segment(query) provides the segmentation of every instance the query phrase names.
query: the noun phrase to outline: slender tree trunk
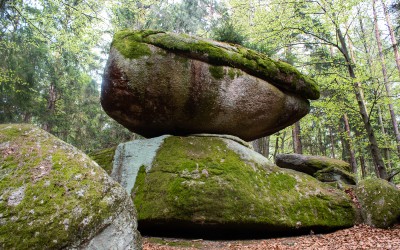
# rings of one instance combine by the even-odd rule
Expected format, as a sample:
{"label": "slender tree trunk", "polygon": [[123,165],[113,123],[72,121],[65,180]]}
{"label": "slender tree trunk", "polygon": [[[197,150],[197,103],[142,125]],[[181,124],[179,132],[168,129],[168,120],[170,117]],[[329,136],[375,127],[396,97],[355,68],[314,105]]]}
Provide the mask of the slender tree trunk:
{"label": "slender tree trunk", "polygon": [[361,168],[362,178],[365,178],[366,176],[366,168],[365,159],[363,155],[360,155],[359,158]]}
{"label": "slender tree trunk", "polygon": [[28,112],[24,114],[24,118],[23,119],[24,123],[30,123],[32,118],[32,114]]}
{"label": "slender tree trunk", "polygon": [[281,150],[279,151],[283,153],[284,151],[285,142],[286,138],[286,132],[284,129],[281,140],[281,146],[280,144]]}
{"label": "slender tree trunk", "polygon": [[[366,176],[366,164],[364,154],[365,156],[365,149],[363,145],[363,143],[358,143],[360,144],[358,147],[359,154],[358,159],[360,164],[361,170],[362,178],[365,178]],[[359,140],[363,138],[363,136],[357,127],[358,126],[355,126],[353,127],[356,135],[357,140]]]}
{"label": "slender tree trunk", "polygon": [[332,128],[330,125],[329,128],[330,141],[331,145],[331,157],[333,158],[337,157],[335,155],[335,142],[333,134]]}
{"label": "slender tree trunk", "polygon": [[263,155],[268,158],[269,156],[269,136],[265,137],[263,137],[253,141],[252,143],[255,151]]}
{"label": "slender tree trunk", "polygon": [[347,139],[348,149],[350,156],[350,164],[352,168],[352,172],[356,175],[357,175],[357,165],[353,148],[351,137],[351,133],[349,124],[347,114],[343,114],[343,118],[347,135]]}
{"label": "slender tree trunk", "polygon": [[348,148],[346,142],[346,141],[343,135],[344,133],[342,127],[342,123],[341,125],[342,117],[339,121],[338,132],[340,136],[340,140],[342,148],[342,150],[341,159],[345,161],[349,161],[348,156]]}
{"label": "slender tree trunk", "polygon": [[49,119],[49,118],[51,119],[54,114],[56,108],[57,94],[56,88],[54,82],[52,82],[49,87],[48,93],[49,95],[47,102],[48,119],[47,120],[44,124],[44,125],[43,129],[47,131],[47,132],[51,132],[53,124],[52,123]]}
{"label": "slender tree trunk", "polygon": [[299,121],[294,124],[292,132],[293,138],[293,149],[294,153],[301,154],[303,154],[301,139],[300,134],[301,136],[301,132],[300,123]]}
{"label": "slender tree trunk", "polygon": [[[377,15],[375,5],[377,0],[373,0],[373,5],[374,25],[375,35],[377,43],[380,60],[381,62],[382,72],[384,80],[384,84],[389,103],[388,104],[392,124],[394,133],[396,138],[397,147],[397,151],[400,156],[400,134],[398,129],[398,125],[392,102],[391,99],[391,89],[389,83],[387,74],[387,70],[384,56],[382,46],[379,30],[378,26]],[[388,16],[387,19],[388,21]],[[390,22],[390,17],[389,20]]]}
{"label": "slender tree trunk", "polygon": [[386,160],[387,169],[390,170],[391,168],[391,164],[390,153],[389,149],[387,145],[388,143],[386,139],[386,133],[383,120],[382,113],[380,106],[378,106],[378,121],[381,128],[382,136],[383,134],[385,144],[383,148],[384,156]]}
{"label": "slender tree trunk", "polygon": [[400,76],[400,58],[397,46],[397,43],[393,28],[393,27],[388,11],[387,7],[384,0],[381,0],[381,1],[383,8],[388,29],[389,29],[392,46],[394,53],[395,60],[399,74]]}
{"label": "slender tree trunk", "polygon": [[275,145],[274,152],[273,156],[275,160],[276,158],[276,156],[278,152],[279,148],[279,133],[277,133],[276,136]]}
{"label": "slender tree trunk", "polygon": [[363,92],[361,87],[361,83],[357,81],[354,69],[354,65],[350,57],[345,39],[339,27],[336,31],[341,45],[341,51],[344,56],[346,61],[348,65],[347,66],[350,77],[352,78],[354,82],[353,85],[355,94],[359,108],[359,110],[364,126],[365,127],[370,144],[371,153],[374,163],[376,169],[379,174],[378,177],[383,179],[387,179],[387,172],[378,145],[374,131],[370,122],[369,116],[366,107]]}

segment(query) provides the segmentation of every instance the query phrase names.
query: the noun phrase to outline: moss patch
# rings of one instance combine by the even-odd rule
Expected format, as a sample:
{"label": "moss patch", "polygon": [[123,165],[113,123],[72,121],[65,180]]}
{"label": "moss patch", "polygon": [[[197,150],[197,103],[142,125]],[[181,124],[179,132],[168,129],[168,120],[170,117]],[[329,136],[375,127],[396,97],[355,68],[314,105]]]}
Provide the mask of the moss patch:
{"label": "moss patch", "polygon": [[354,210],[349,199],[341,191],[331,189],[309,176],[288,170],[283,170],[276,167],[262,166],[254,162],[244,162],[239,155],[230,149],[222,139],[206,137],[167,137],[158,152],[151,169],[147,174],[143,168],[139,173],[132,195],[138,212],[140,228],[141,221],[161,221],[166,224],[170,221],[182,221],[198,225],[225,224],[244,225],[251,224],[262,225],[266,231],[293,230],[304,228],[322,227],[331,228],[348,227],[354,224]]}
{"label": "moss patch", "polygon": [[341,160],[334,159],[326,157],[318,156],[309,156],[309,159],[307,159],[306,164],[312,166],[316,169],[320,169],[320,170],[328,168],[334,168],[348,172],[351,171],[350,166],[350,164]]}
{"label": "moss patch", "polygon": [[102,167],[110,176],[113,168],[113,160],[115,153],[116,147],[112,147],[112,148],[105,149],[91,153],[89,156],[90,157],[101,167]]}
{"label": "moss patch", "polygon": [[17,125],[0,125],[0,150],[3,157],[0,157],[0,170],[2,174],[0,184],[0,249],[61,249],[73,245],[77,247],[84,241],[94,236],[104,225],[104,220],[113,216],[116,210],[126,197],[118,184],[110,180],[106,173],[81,152],[44,131],[29,125]]}
{"label": "moss patch", "polygon": [[238,45],[229,45],[187,35],[148,30],[136,31],[124,30],[115,34],[112,44],[119,52],[127,58],[132,59],[147,55],[151,52],[146,44],[151,44],[169,51],[176,52],[187,57],[207,62],[217,66],[228,66],[238,68],[250,74],[263,79],[278,87],[298,94],[308,99],[318,99],[320,94],[316,82],[312,79],[302,74],[292,66],[286,63],[279,61],[274,61],[265,55],[243,47]]}
{"label": "moss patch", "polygon": [[356,183],[355,175],[345,170],[330,166],[321,170],[317,171],[314,175],[315,178],[323,182],[327,182],[342,181],[347,184],[353,185],[357,184]]}
{"label": "moss patch", "polygon": [[224,68],[221,66],[216,66],[210,65],[209,68],[209,70],[212,76],[216,79],[220,79],[224,78],[225,74],[224,72]]}
{"label": "moss patch", "polygon": [[390,184],[386,181],[381,179],[370,179],[366,180],[360,181],[355,190],[357,198],[361,206],[361,211],[364,222],[369,225],[381,228],[386,228],[391,226],[397,222],[399,222],[400,216],[400,190]]}

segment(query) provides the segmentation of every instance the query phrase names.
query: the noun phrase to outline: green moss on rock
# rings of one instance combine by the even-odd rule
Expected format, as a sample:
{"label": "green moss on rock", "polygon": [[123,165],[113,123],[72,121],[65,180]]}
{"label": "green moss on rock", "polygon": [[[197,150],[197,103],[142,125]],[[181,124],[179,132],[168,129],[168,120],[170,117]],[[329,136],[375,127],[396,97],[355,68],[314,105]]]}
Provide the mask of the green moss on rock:
{"label": "green moss on rock", "polygon": [[[265,160],[261,155],[249,156],[256,152],[232,141],[227,144],[227,139],[204,137],[170,137],[165,139],[163,144],[159,149],[150,170],[146,173],[143,166],[140,171],[132,193],[138,212],[139,220],[139,227],[143,223],[159,222],[165,226],[173,221],[177,221],[199,226],[212,225],[227,226],[234,225],[239,228],[247,225],[256,225],[266,232],[284,232],[315,228],[333,229],[352,226],[354,222],[354,211],[350,199],[341,191],[332,189],[311,177],[294,171],[281,169],[270,165],[250,160],[262,157]],[[237,152],[229,145],[233,144],[241,150]],[[158,228],[155,223],[154,229]]]}
{"label": "green moss on rock", "polygon": [[210,65],[209,68],[209,70],[212,76],[216,79],[223,79],[225,75],[224,70],[225,69],[221,66],[216,66]]}
{"label": "green moss on rock", "polygon": [[313,176],[317,179],[323,182],[331,182],[340,181],[346,184],[354,185],[356,184],[356,180],[355,175],[345,170],[335,167],[331,166],[326,168],[325,168],[316,172]]}
{"label": "green moss on rock", "polygon": [[365,223],[371,226],[382,228],[386,228],[391,226],[400,221],[400,190],[393,186],[385,180],[379,179],[369,179],[360,181],[355,190],[356,195],[359,202],[361,206],[361,212],[364,222]]}
{"label": "green moss on rock", "polygon": [[110,176],[112,171],[113,165],[113,160],[115,153],[116,147],[110,147],[112,148],[105,149],[91,153],[89,156],[90,157],[101,167],[102,167]]}
{"label": "green moss on rock", "polygon": [[285,90],[296,93],[308,99],[318,99],[320,94],[316,82],[312,79],[302,74],[292,66],[286,63],[279,61],[274,61],[265,55],[243,47],[238,45],[231,45],[182,34],[177,34],[158,31],[147,30],[135,31],[124,30],[115,34],[112,44],[123,56],[130,59],[134,59],[151,53],[147,43],[169,51],[176,52],[187,57],[207,62],[217,66],[228,66],[238,68],[250,74],[265,80],[274,85]]}
{"label": "green moss on rock", "polygon": [[42,130],[29,125],[0,125],[0,149],[2,157],[0,157],[0,249],[62,249],[70,247],[81,248],[111,223],[117,214],[121,213],[121,207],[126,206],[127,196],[119,184],[111,180],[109,176],[88,157],[78,150]]}

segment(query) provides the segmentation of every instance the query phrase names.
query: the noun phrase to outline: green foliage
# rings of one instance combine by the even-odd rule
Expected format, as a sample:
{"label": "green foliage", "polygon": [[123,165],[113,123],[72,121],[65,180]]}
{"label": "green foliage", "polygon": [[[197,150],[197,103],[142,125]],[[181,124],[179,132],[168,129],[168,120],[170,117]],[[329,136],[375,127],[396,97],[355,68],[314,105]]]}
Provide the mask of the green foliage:
{"label": "green foliage", "polygon": [[240,45],[244,45],[244,43],[246,39],[237,29],[233,24],[231,20],[227,19],[229,20],[224,21],[220,26],[214,28],[212,38],[218,41],[236,44]]}

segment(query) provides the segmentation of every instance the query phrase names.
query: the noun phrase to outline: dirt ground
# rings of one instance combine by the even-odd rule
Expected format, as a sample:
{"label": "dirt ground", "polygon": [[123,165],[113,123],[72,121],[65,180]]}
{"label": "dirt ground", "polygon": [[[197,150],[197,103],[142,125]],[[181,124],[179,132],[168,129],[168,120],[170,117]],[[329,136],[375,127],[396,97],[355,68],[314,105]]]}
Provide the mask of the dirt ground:
{"label": "dirt ground", "polygon": [[358,225],[351,228],[337,231],[329,234],[312,234],[304,236],[254,240],[227,241],[192,239],[159,238],[151,237],[143,237],[143,250],[161,250],[194,249],[205,249],[209,250],[216,249],[256,249],[254,250],[264,249],[307,250],[331,250],[366,249],[381,250],[385,249],[396,250],[400,250],[400,225],[397,225],[390,229],[378,229],[363,225]]}

